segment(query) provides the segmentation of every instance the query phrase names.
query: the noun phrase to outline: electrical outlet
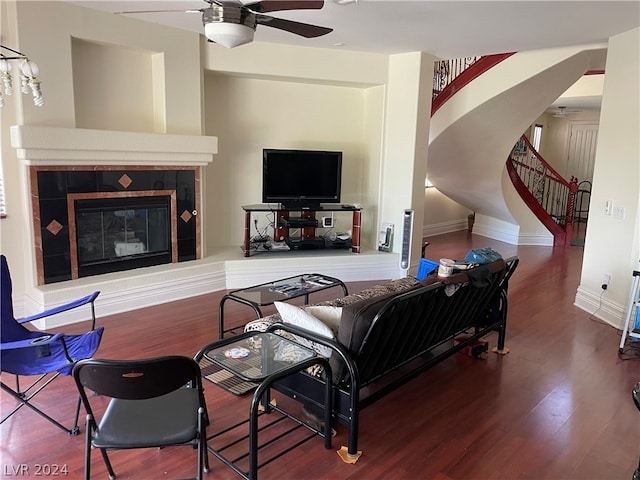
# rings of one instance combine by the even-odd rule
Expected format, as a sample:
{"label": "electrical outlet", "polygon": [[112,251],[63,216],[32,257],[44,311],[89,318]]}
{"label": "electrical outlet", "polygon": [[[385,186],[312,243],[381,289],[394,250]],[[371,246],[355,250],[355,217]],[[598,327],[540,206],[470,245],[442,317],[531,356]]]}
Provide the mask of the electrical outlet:
{"label": "electrical outlet", "polygon": [[605,203],[605,212],[604,210],[605,215],[611,215],[613,207],[613,203],[612,200],[606,200]]}
{"label": "electrical outlet", "polygon": [[610,283],[611,279],[611,274],[607,273],[605,273],[603,278],[602,289],[605,290],[607,289]]}

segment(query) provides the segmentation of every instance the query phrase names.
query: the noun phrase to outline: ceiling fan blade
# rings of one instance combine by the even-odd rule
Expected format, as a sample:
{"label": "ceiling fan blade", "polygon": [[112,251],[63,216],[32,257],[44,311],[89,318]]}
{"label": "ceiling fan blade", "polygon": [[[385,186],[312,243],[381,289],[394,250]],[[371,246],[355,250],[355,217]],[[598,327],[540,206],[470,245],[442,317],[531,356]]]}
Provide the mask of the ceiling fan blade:
{"label": "ceiling fan blade", "polygon": [[261,13],[277,11],[292,10],[319,9],[323,8],[324,4],[324,0],[265,0],[244,5],[244,7],[256,13]]}
{"label": "ceiling fan blade", "polygon": [[154,13],[200,13],[203,11],[200,9],[191,9],[187,10],[181,9],[183,10],[149,10],[127,11],[122,11],[114,12],[114,14],[119,15],[133,14]]}
{"label": "ceiling fan blade", "polygon": [[257,23],[263,25],[282,30],[308,38],[313,38],[328,34],[333,31],[333,29],[294,21],[285,19],[276,18],[264,15],[257,15]]}

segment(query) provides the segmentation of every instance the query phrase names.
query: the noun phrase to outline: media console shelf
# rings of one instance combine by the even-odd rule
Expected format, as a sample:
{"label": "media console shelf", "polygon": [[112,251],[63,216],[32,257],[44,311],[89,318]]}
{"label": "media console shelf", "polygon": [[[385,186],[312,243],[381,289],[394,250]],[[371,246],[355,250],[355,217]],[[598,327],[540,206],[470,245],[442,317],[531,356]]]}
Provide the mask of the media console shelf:
{"label": "media console shelf", "polygon": [[[286,208],[278,204],[255,204],[242,206],[245,213],[245,225],[243,249],[245,257],[249,257],[251,253],[251,235],[252,213],[257,212],[274,212],[274,226],[273,239],[277,242],[286,241],[293,249],[320,248],[326,248],[325,238],[316,236],[316,229],[321,227],[316,217],[316,213],[335,212],[352,213],[352,229],[350,249],[354,253],[360,253],[361,208],[349,205],[331,204],[323,205],[318,208]],[[294,237],[289,235],[289,230],[300,229],[300,236]]]}

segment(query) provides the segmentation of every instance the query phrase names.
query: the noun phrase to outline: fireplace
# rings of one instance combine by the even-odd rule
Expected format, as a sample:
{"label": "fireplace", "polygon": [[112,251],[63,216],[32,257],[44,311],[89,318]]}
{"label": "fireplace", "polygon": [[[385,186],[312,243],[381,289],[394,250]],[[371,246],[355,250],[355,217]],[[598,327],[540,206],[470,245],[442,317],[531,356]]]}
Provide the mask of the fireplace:
{"label": "fireplace", "polygon": [[[175,196],[171,212],[171,261],[180,263],[200,259],[202,255],[200,207],[202,203],[200,188],[202,168],[210,165],[217,150],[217,138],[213,136],[100,130],[30,125],[14,125],[10,127],[12,146],[16,149],[17,160],[28,168],[29,193],[36,286],[72,280],[79,277],[77,255],[75,215],[69,216],[68,197],[74,195],[113,197],[121,196],[131,198],[157,196],[154,192],[168,191]],[[121,257],[133,256],[132,250],[141,246],[119,246]],[[52,292],[76,287],[69,285],[46,290]],[[146,272],[132,273],[128,277],[142,276]],[[119,205],[120,211],[132,210]],[[72,222],[74,231],[71,235]]]}
{"label": "fireplace", "polygon": [[175,206],[176,196],[174,191],[155,190],[138,192],[138,196],[131,196],[127,193],[71,194],[67,196],[70,238],[71,246],[70,250],[72,278],[82,277],[149,266],[177,262],[177,238],[175,224]]}
{"label": "fireplace", "polygon": [[61,166],[31,167],[34,204],[34,229],[36,233],[36,247],[41,246],[38,261],[38,284],[47,284],[90,276],[168,263],[199,259],[199,219],[197,208],[199,201],[199,169],[195,167],[176,167],[172,168],[99,166],[88,169]]}

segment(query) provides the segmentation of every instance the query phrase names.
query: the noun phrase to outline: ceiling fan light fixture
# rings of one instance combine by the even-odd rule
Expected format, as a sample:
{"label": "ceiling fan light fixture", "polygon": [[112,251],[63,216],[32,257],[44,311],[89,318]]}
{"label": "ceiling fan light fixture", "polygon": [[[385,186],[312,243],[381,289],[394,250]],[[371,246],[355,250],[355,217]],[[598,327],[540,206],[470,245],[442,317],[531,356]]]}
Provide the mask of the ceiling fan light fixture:
{"label": "ceiling fan light fixture", "polygon": [[223,23],[213,22],[205,25],[205,34],[206,38],[216,43],[224,46],[228,48],[233,48],[253,41],[255,32],[254,29],[245,25],[234,23]]}

